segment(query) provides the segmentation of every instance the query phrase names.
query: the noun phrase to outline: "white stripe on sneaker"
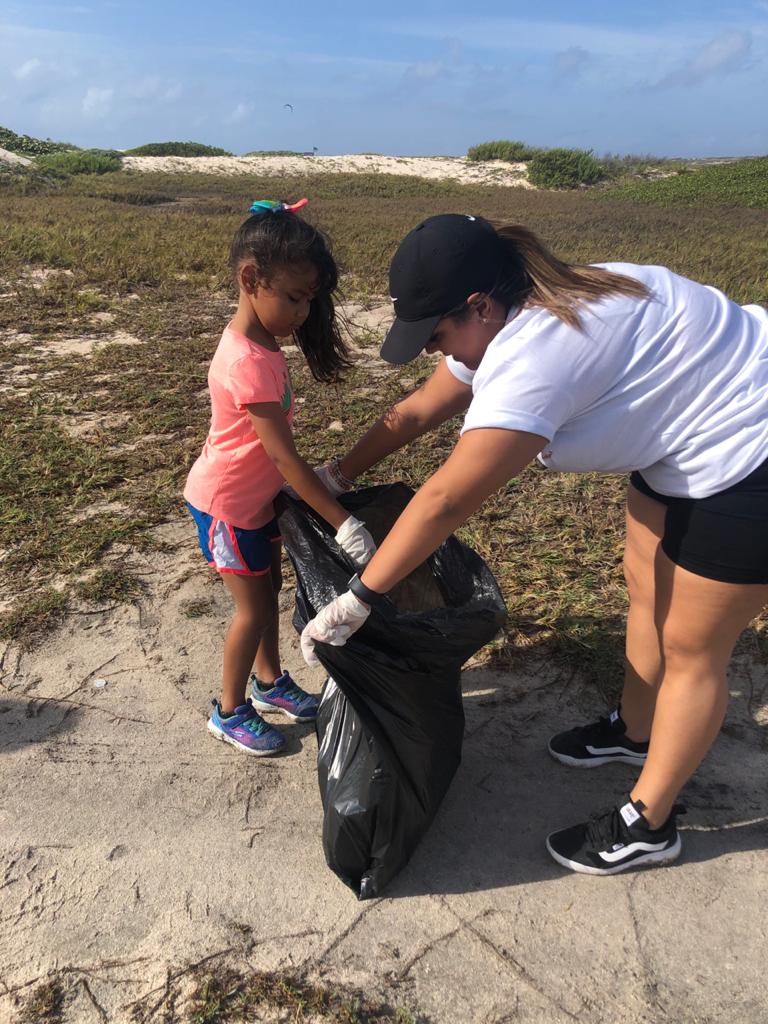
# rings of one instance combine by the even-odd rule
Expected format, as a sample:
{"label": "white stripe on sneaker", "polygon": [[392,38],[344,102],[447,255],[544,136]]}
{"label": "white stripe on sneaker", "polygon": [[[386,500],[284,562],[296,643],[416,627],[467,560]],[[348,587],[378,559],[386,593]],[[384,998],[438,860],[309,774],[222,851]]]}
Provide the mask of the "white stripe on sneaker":
{"label": "white stripe on sneaker", "polygon": [[654,844],[642,842],[637,842],[622,846],[617,850],[607,852],[599,851],[600,858],[608,863],[614,863],[640,851],[651,853],[661,851],[667,848],[668,844],[665,840],[664,842]]}
{"label": "white stripe on sneaker", "polygon": [[636,752],[624,747],[615,746],[602,748],[594,747],[590,745],[586,745],[585,749],[592,755],[601,756],[615,755],[630,756],[639,759],[645,759],[647,755],[643,752]]}

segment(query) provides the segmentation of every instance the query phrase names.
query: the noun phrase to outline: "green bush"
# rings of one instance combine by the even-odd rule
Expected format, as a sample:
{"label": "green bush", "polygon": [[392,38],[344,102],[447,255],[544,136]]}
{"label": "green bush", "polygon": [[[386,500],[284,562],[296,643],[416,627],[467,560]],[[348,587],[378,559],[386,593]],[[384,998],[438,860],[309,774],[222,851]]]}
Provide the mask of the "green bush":
{"label": "green bush", "polygon": [[563,188],[576,188],[582,185],[591,185],[604,178],[605,173],[599,162],[589,150],[555,148],[541,153],[531,160],[528,167],[528,177],[531,183],[538,187],[554,189]]}
{"label": "green bush", "polygon": [[54,142],[49,139],[43,140],[25,135],[19,135],[8,128],[0,127],[0,147],[12,152],[30,157],[34,157],[50,153],[73,150],[79,148],[69,143]]}
{"label": "green bush", "polygon": [[469,148],[467,152],[467,160],[474,161],[503,160],[510,162],[527,161],[541,153],[541,149],[528,146],[525,142],[510,140],[497,140],[485,142]]}
{"label": "green bush", "polygon": [[290,156],[300,156],[304,155],[303,153],[298,151],[278,150],[273,150],[261,151],[257,150],[247,152],[244,156],[251,157],[262,156],[266,157],[277,156],[275,157]]}
{"label": "green bush", "polygon": [[122,165],[121,155],[113,151],[95,150],[79,150],[46,154],[36,159],[36,167],[40,170],[61,176],[83,174],[101,174],[120,170]]}
{"label": "green bush", "polygon": [[194,142],[187,142],[171,141],[145,144],[126,151],[126,155],[139,156],[177,156],[188,157],[211,156],[231,156],[232,154],[224,149]]}

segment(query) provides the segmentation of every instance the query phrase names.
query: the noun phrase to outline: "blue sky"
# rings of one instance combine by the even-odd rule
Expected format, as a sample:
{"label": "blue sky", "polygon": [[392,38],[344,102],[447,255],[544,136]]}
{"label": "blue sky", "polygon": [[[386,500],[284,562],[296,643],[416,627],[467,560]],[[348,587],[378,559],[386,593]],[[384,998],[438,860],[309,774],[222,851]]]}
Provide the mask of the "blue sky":
{"label": "blue sky", "polygon": [[292,4],[198,0],[85,0],[81,3],[0,0],[0,124],[20,132],[92,146],[127,148],[152,140],[199,140],[240,153],[255,149],[317,150],[321,153],[464,154],[470,144],[505,137],[545,146],[579,146],[605,152],[692,156],[745,155],[768,153],[768,0],[646,0],[645,5],[551,0],[469,3],[392,0],[386,4],[294,0]]}

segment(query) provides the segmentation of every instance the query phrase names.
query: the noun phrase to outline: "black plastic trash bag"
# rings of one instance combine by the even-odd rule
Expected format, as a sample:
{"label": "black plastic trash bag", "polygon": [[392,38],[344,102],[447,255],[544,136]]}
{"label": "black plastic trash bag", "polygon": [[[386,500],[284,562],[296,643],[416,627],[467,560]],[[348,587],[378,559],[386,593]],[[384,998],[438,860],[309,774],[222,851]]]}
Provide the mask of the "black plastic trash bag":
{"label": "black plastic trash bag", "polygon": [[[462,664],[497,633],[507,612],[494,577],[480,556],[452,536],[421,566],[391,592],[385,609],[373,611],[364,626],[341,648],[317,643],[316,654],[329,673],[317,721],[319,785],[324,809],[323,844],[328,865],[362,900],[380,895],[387,882],[404,867],[433,818],[461,761],[464,720],[459,678]],[[327,603],[346,590],[354,568],[334,539],[332,529],[304,503],[280,496],[279,526],[297,578],[294,624],[299,631]],[[379,544],[414,493],[404,483],[363,489],[339,498],[341,504],[365,523]]]}

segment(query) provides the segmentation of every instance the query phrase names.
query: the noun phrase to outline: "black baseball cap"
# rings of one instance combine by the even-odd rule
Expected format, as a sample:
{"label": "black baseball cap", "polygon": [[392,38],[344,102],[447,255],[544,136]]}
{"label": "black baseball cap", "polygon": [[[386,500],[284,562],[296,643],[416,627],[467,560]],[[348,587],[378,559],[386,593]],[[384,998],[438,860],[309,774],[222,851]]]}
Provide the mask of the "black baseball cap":
{"label": "black baseball cap", "polygon": [[390,295],[394,305],[396,318],[383,343],[380,356],[392,364],[404,364],[415,358],[425,347],[436,325],[445,314],[456,309],[474,292],[490,292],[497,280],[504,258],[502,243],[492,225],[481,217],[458,214],[445,214],[428,218],[411,231],[402,241],[391,263],[389,277]]}

